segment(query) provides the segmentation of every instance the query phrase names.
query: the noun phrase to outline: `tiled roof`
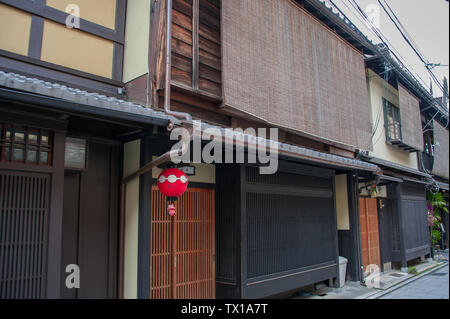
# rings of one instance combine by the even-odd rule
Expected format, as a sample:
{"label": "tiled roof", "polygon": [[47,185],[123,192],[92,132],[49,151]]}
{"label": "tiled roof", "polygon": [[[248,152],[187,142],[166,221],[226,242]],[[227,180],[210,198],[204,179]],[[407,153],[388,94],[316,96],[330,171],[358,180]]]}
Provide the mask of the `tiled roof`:
{"label": "tiled roof", "polygon": [[103,95],[61,85],[57,83],[47,82],[36,78],[32,78],[17,74],[4,72],[0,70],[0,86],[4,87],[59,99],[82,105],[85,105],[122,112],[136,114],[169,121],[170,119],[175,123],[179,122],[177,119],[166,115],[165,113],[156,111],[131,102]]}
{"label": "tiled roof", "polygon": [[[55,83],[47,82],[39,79],[26,77],[22,75],[0,71],[0,86],[39,95],[47,96],[79,104],[81,106],[86,105],[120,112],[137,114],[169,121],[170,119],[175,123],[179,123],[179,120],[168,116],[164,113],[155,111],[146,107],[112,97],[108,97],[97,93],[93,93],[69,87]],[[375,172],[379,170],[377,166],[363,161],[320,152],[305,148],[283,143],[276,142],[280,153],[289,153],[293,157],[318,163],[359,170]],[[219,129],[225,137],[224,128],[204,123],[202,126],[202,131],[210,128]],[[245,134],[245,138],[249,140],[256,137]]]}

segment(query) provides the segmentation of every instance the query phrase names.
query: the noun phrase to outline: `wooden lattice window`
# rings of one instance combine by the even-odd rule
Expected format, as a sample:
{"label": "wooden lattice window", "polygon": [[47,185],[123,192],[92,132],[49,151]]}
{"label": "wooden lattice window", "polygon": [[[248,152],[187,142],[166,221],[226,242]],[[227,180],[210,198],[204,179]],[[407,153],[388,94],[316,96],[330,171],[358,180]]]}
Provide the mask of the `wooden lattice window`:
{"label": "wooden lattice window", "polygon": [[401,121],[400,116],[400,112],[399,108],[395,106],[391,103],[384,99],[383,98],[384,110],[385,124],[386,138],[388,142],[393,142],[402,141]]}
{"label": "wooden lattice window", "polygon": [[52,166],[52,135],[50,131],[43,130],[35,128],[0,123],[0,162],[9,162],[35,165]]}

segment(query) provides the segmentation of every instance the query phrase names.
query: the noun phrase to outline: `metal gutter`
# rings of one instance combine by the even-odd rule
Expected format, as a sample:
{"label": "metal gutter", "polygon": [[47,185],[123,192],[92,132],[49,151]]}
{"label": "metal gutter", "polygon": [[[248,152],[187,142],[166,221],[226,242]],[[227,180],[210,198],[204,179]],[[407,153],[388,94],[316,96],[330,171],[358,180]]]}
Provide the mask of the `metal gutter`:
{"label": "metal gutter", "polygon": [[387,175],[382,175],[380,179],[383,180],[389,181],[392,182],[402,183],[403,181],[403,179],[401,178],[399,178]]}
{"label": "metal gutter", "polygon": [[384,160],[379,158],[373,157],[368,161],[370,162],[377,165],[383,166],[404,172],[422,177],[431,179],[433,177],[432,176],[423,172],[401,165]]}
{"label": "metal gutter", "polygon": [[[246,150],[251,149],[257,151],[257,143],[261,143],[261,145],[276,145],[278,149],[278,154],[289,158],[312,162],[314,163],[353,170],[371,172],[380,175],[381,171],[378,166],[358,159],[354,159],[326,153],[320,152],[313,150],[280,142],[262,138],[247,134],[243,134],[241,140],[226,138],[227,134],[224,128],[204,123],[202,123],[201,131],[203,132],[208,129],[213,129],[219,131],[221,134],[223,143],[229,145],[244,147]],[[251,143],[247,141],[255,141]]]}

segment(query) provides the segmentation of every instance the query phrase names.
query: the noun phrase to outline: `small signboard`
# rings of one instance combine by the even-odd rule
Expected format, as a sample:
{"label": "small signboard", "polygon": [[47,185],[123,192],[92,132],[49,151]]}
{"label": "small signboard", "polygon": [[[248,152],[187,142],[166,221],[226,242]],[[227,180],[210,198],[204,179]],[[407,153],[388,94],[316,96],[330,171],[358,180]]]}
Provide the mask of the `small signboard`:
{"label": "small signboard", "polygon": [[184,172],[187,176],[194,176],[196,172],[195,167],[195,166],[188,165],[190,166],[185,166],[179,167],[180,170]]}

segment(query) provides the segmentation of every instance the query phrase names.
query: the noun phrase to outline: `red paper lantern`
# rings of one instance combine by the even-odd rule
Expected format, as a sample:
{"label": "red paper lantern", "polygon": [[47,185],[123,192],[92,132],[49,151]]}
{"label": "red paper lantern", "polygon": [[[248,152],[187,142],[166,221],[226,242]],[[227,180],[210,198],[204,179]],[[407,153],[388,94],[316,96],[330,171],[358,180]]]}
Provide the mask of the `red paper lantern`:
{"label": "red paper lantern", "polygon": [[182,195],[186,191],[188,184],[188,179],[185,173],[179,169],[174,168],[170,168],[165,170],[159,175],[157,183],[159,189],[163,194],[169,198],[169,201],[174,201],[178,197]]}

